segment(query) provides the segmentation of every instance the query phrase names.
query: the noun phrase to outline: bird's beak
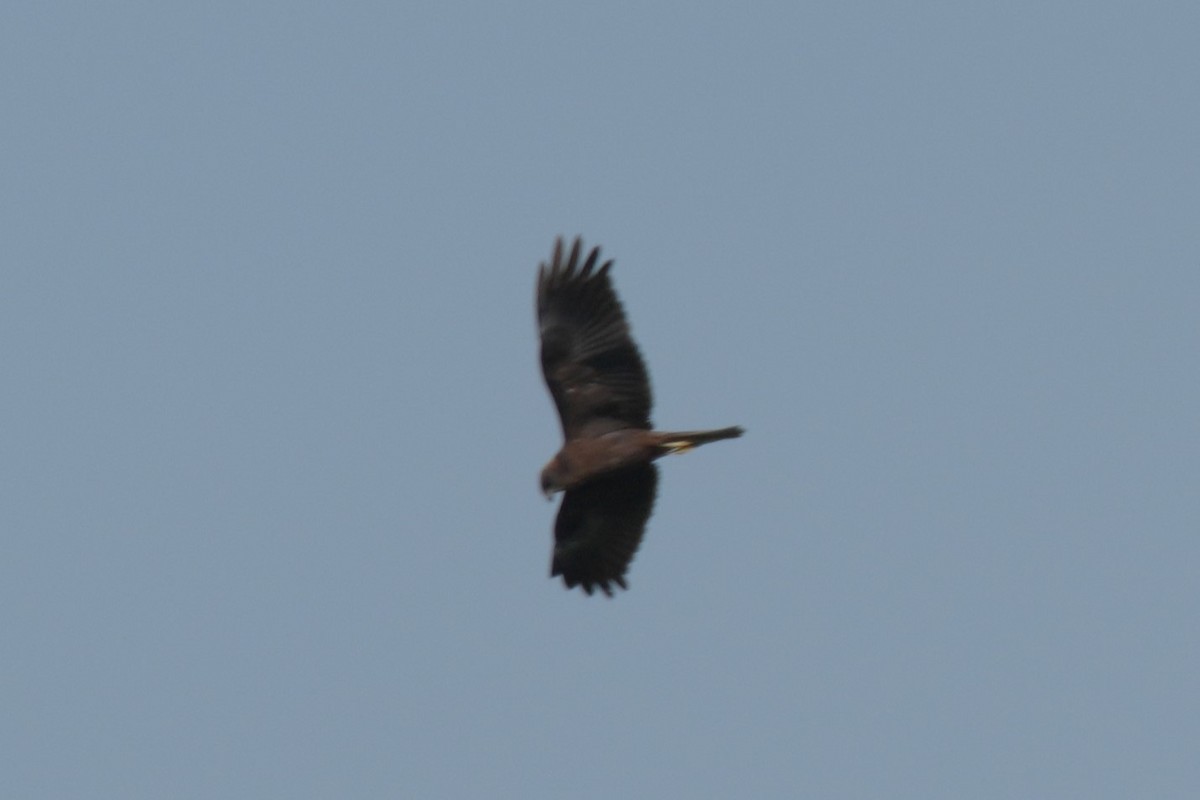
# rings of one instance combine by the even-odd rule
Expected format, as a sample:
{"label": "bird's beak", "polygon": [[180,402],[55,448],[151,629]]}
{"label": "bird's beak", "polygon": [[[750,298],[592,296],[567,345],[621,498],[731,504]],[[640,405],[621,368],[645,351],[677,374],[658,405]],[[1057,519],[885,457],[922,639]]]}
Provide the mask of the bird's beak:
{"label": "bird's beak", "polygon": [[555,490],[551,488],[546,488],[542,490],[545,498],[547,502],[552,501]]}

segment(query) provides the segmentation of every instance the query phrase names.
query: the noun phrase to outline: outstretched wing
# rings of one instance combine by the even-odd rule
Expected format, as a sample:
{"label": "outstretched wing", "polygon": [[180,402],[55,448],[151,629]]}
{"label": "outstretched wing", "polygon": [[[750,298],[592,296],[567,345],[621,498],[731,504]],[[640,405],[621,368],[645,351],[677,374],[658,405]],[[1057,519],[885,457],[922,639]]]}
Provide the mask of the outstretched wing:
{"label": "outstretched wing", "polygon": [[578,237],[565,261],[561,237],[556,242],[551,265],[540,264],[537,291],[537,305],[543,374],[558,411],[566,440],[582,435],[593,436],[628,427],[650,428],[651,393],[647,372],[609,278],[610,260],[596,268],[600,248],[594,248],[580,267],[582,242]]}
{"label": "outstretched wing", "polygon": [[565,493],[556,521],[551,576],[561,576],[568,589],[579,585],[590,595],[597,586],[607,595],[613,595],[612,583],[627,589],[624,575],[638,548],[655,500],[658,478],[657,468],[651,463],[641,463],[592,480]]}

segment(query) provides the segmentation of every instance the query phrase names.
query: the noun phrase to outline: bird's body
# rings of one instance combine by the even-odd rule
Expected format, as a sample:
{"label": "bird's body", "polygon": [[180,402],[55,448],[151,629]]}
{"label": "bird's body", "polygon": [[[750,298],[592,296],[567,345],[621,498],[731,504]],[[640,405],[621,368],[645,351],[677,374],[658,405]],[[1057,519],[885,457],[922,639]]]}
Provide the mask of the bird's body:
{"label": "bird's body", "polygon": [[550,575],[561,575],[568,588],[580,585],[589,595],[597,587],[611,596],[611,583],[626,589],[624,575],[638,547],[656,495],[658,472],[652,461],[666,454],[684,452],[707,442],[741,436],[742,428],[732,427],[709,431],[661,432],[652,430],[649,416],[652,402],[648,375],[608,276],[611,260],[596,268],[600,250],[595,247],[580,266],[582,243],[576,238],[568,258],[564,259],[562,239],[557,240],[551,265],[541,264],[538,277],[537,306],[543,373],[563,425],[564,446],[541,472],[541,486],[547,497],[560,490],[565,494],[555,525],[555,546]]}
{"label": "bird's body", "polygon": [[584,438],[567,441],[559,453],[543,468],[543,491],[567,490],[601,475],[635,463],[649,462],[666,455],[684,453],[703,444],[723,439],[739,437],[743,431],[739,426],[710,431],[664,432],[635,428],[628,428],[611,431],[594,438]]}

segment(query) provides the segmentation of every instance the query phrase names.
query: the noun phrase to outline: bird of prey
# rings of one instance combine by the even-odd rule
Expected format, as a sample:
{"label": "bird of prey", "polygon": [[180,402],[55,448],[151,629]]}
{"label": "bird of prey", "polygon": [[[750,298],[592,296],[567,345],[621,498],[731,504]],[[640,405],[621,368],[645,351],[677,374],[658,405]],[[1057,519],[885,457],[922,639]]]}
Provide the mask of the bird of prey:
{"label": "bird of prey", "polygon": [[742,427],[682,432],[653,431],[650,420],[651,394],[648,374],[610,280],[611,259],[598,266],[600,251],[595,247],[581,263],[582,242],[578,237],[566,256],[561,238],[557,239],[550,264],[540,263],[536,295],[543,375],[561,420],[565,444],[541,471],[541,489],[548,499],[561,490],[564,494],[555,524],[551,576],[561,576],[568,589],[580,585],[589,596],[598,587],[611,598],[614,585],[626,590],[625,573],[639,545],[656,497],[658,471],[653,462],[663,455],[685,452],[702,444],[742,436]]}

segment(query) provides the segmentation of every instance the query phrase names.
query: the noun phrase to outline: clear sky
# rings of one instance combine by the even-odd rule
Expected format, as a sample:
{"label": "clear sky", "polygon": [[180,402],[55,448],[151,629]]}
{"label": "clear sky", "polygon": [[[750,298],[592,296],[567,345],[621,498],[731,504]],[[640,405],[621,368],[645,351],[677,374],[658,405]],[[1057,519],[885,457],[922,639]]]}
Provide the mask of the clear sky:
{"label": "clear sky", "polygon": [[[1194,798],[1200,782],[1200,6],[1187,2],[832,3],[218,2],[200,3],[8,3],[0,13],[0,414],[0,795],[23,800],[209,798]],[[537,366],[532,300],[535,271],[560,233],[602,245],[655,383],[655,422],[670,429],[743,424],[748,435],[664,462],[661,496],[624,594],[589,598],[547,577],[554,507],[541,499],[536,475],[561,436]]]}

